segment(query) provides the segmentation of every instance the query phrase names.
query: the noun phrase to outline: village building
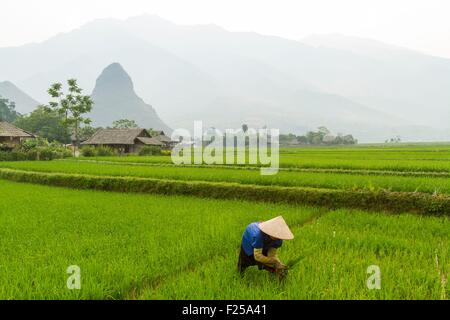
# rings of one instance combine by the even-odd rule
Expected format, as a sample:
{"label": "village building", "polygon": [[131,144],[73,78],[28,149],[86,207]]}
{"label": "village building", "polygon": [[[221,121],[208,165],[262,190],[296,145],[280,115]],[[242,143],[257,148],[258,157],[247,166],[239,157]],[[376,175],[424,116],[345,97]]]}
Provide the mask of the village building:
{"label": "village building", "polygon": [[153,137],[164,144],[164,148],[170,149],[174,147],[179,141],[177,141],[171,140],[171,138],[165,135],[164,131],[157,131],[155,135]]}
{"label": "village building", "polygon": [[3,149],[11,150],[20,146],[23,141],[27,139],[33,139],[37,137],[33,134],[19,128],[9,123],[4,121],[0,121],[0,148]]}
{"label": "village building", "polygon": [[80,144],[84,146],[88,145],[96,147],[97,146],[106,146],[114,149],[123,154],[130,153],[138,153],[143,146],[155,146],[163,148],[165,145],[164,143],[151,136],[147,130],[142,128],[128,128],[126,129],[100,129],[89,139]]}

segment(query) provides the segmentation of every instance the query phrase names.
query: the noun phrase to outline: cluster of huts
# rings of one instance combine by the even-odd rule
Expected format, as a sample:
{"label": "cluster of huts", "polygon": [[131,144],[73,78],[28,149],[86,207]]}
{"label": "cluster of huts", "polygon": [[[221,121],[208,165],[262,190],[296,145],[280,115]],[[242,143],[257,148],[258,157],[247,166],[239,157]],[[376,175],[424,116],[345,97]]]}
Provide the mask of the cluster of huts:
{"label": "cluster of huts", "polygon": [[[162,131],[158,131],[151,134],[146,129],[140,128],[128,128],[126,129],[100,129],[89,139],[81,143],[82,146],[106,146],[115,149],[120,153],[124,154],[133,153],[138,153],[141,148],[145,146],[155,146],[164,149],[171,149],[178,141],[173,141]],[[35,139],[37,136],[19,128],[5,121],[0,121],[0,146],[4,149],[13,149],[20,146],[25,139]]]}

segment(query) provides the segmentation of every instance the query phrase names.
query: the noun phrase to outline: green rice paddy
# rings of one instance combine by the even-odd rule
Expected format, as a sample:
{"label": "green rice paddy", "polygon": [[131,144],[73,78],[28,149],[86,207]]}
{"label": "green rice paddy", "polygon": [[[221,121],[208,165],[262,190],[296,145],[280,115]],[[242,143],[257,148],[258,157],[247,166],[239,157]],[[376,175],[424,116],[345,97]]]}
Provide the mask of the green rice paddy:
{"label": "green rice paddy", "polygon": [[[450,273],[450,220],[447,216],[437,217],[344,209],[331,210],[326,208],[255,201],[217,200],[202,197],[109,192],[92,190],[80,190],[0,180],[0,299],[407,299],[448,299],[450,292],[448,277]],[[120,157],[43,162],[0,162],[0,167],[27,171],[105,176],[138,177],[187,181],[223,182],[247,185],[278,186],[341,189],[349,191],[372,190],[398,191],[446,195],[450,193],[450,147],[443,145],[382,147],[283,149],[279,159],[284,170],[273,176],[261,176],[256,168],[180,167],[169,165],[170,157]],[[294,240],[285,242],[279,254],[283,261],[299,258],[299,263],[290,271],[286,280],[281,282],[271,274],[250,267],[241,278],[236,269],[241,236],[247,224],[277,216],[282,214],[296,235]],[[78,265],[81,271],[81,289],[67,289],[66,282],[68,277],[67,266]],[[369,289],[367,267],[377,265],[381,272],[381,289]]]}

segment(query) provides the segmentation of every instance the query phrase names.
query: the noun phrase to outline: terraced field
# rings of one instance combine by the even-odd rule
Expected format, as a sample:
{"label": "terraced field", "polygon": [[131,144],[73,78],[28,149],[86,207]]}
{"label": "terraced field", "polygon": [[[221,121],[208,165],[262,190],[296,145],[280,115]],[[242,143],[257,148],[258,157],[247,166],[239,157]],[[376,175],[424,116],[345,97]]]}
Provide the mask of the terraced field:
{"label": "terraced field", "polygon": [[[169,157],[110,157],[42,162],[0,162],[0,298],[163,299],[447,299],[450,293],[448,278],[450,271],[450,147],[445,145],[413,146],[283,149],[280,156],[281,170],[276,176],[261,176],[257,166],[173,166]],[[236,272],[236,261],[242,232],[248,223],[280,215],[284,216],[296,236],[294,241],[286,241],[281,251],[282,260],[302,258],[282,284],[269,274],[250,268],[242,278]],[[66,286],[68,265],[80,265],[82,276],[82,290],[69,290]],[[368,277],[367,268],[372,265],[380,266],[382,275],[381,290],[369,290],[366,283]]]}
{"label": "terraced field", "polygon": [[394,175],[383,173],[378,174],[373,172],[369,174],[364,173],[297,171],[280,171],[277,175],[266,176],[260,175],[260,171],[249,168],[237,169],[233,168],[195,167],[165,166],[131,165],[124,163],[112,163],[73,161],[31,162],[6,162],[0,163],[0,167],[30,171],[80,174],[110,176],[121,176],[176,180],[193,181],[228,182],[255,185],[325,188],[355,190],[375,190],[384,189],[394,191],[403,191],[450,194],[450,175],[430,176],[426,174],[419,175],[416,173],[400,175]]}

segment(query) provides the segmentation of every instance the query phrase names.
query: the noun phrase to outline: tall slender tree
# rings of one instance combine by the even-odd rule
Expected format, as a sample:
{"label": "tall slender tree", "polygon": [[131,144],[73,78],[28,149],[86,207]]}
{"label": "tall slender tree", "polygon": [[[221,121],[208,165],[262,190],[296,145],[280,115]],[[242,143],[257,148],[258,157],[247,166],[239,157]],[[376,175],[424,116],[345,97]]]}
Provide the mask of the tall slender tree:
{"label": "tall slender tree", "polygon": [[80,124],[89,124],[91,120],[84,116],[92,110],[93,102],[90,96],[82,94],[82,89],[78,86],[76,78],[67,80],[68,90],[67,94],[63,92],[62,83],[56,83],[52,84],[48,91],[49,94],[54,100],[49,103],[50,108],[58,112],[63,118],[63,123],[66,127],[71,130],[75,139],[74,156],[75,154],[75,150],[79,144],[79,132]]}

